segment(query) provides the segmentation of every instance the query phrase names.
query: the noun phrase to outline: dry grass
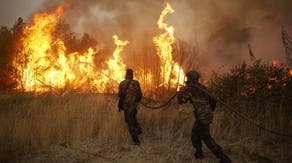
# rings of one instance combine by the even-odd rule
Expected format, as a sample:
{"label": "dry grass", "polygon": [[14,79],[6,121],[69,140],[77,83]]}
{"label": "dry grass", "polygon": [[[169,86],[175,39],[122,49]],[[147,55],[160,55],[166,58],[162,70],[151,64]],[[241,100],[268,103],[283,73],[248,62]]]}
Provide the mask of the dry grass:
{"label": "dry grass", "polygon": [[[28,151],[37,150],[45,146],[53,144],[70,144],[85,141],[90,139],[94,139],[102,144],[106,144],[131,143],[131,141],[122,112],[118,112],[116,106],[117,98],[113,95],[87,94],[68,94],[63,96],[59,95],[45,94],[37,96],[29,94],[6,94],[0,96],[0,121],[1,125],[0,132],[0,148],[1,158],[10,158]],[[190,130],[192,123],[192,114],[186,114],[184,111],[180,112],[167,108],[163,110],[147,110],[139,108],[138,119],[143,127],[145,136],[149,136],[153,138],[162,139],[172,139],[180,137],[190,136]]]}
{"label": "dry grass", "polygon": [[[45,148],[51,145],[71,146],[80,143],[94,140],[95,143],[105,146],[125,144],[132,144],[122,112],[118,112],[116,107],[117,99],[116,95],[88,94],[90,93],[73,93],[64,95],[44,94],[36,96],[31,94],[25,94],[6,94],[0,95],[0,160],[14,159],[18,156]],[[159,110],[150,110],[140,106],[138,113],[138,119],[143,129],[143,134],[142,141],[145,146],[149,146],[149,150],[153,148],[153,142],[164,140],[164,142],[180,142],[181,146],[172,144],[173,148],[187,148],[188,152],[182,151],[174,157],[190,155],[192,147],[190,142],[191,130],[194,120],[192,105],[185,105],[179,106],[174,102],[170,107]],[[218,109],[216,112],[214,122],[211,129],[212,134],[219,143],[225,142],[224,148],[228,147],[227,152],[233,152],[233,145],[244,144],[248,145],[249,150],[256,152],[258,147],[268,141],[277,141],[273,143],[282,143],[287,139],[281,139],[278,141],[277,137],[267,134],[250,126],[251,125],[240,120],[229,113]],[[281,157],[276,154],[265,150],[264,155],[272,155],[274,158]],[[269,120],[266,124],[272,124]],[[161,151],[162,156],[165,152]],[[276,124],[271,127],[275,128]]]}

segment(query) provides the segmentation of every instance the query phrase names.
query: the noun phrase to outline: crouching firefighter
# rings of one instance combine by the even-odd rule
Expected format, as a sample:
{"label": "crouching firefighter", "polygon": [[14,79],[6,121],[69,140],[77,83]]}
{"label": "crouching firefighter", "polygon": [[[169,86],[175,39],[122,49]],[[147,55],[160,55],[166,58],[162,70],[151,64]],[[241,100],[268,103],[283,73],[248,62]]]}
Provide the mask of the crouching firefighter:
{"label": "crouching firefighter", "polygon": [[123,109],[124,113],[125,120],[128,125],[129,132],[133,140],[135,145],[139,145],[140,143],[138,136],[138,135],[142,133],[142,130],[138,122],[136,117],[138,104],[141,100],[142,96],[142,94],[139,82],[135,80],[133,80],[133,70],[131,69],[127,69],[126,72],[125,80],[122,81],[119,85],[119,90],[118,94],[119,98],[118,105],[119,112]]}
{"label": "crouching firefighter", "polygon": [[204,157],[202,149],[202,140],[215,156],[220,159],[220,163],[232,163],[229,157],[225,155],[222,149],[213,139],[210,134],[210,123],[212,123],[213,116],[213,112],[216,106],[216,99],[206,91],[206,87],[198,82],[200,76],[197,71],[192,70],[187,73],[187,77],[186,86],[182,87],[178,95],[178,103],[183,104],[189,102],[192,104],[195,110],[194,112],[195,116],[195,122],[192,131],[191,140],[193,145],[196,150],[194,155],[197,159],[201,159]]}

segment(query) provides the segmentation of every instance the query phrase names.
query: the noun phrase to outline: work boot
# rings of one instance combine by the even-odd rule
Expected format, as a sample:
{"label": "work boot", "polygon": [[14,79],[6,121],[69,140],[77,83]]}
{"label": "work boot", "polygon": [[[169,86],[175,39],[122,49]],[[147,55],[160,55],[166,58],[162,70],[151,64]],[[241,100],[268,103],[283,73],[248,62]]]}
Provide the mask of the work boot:
{"label": "work boot", "polygon": [[203,159],[204,157],[204,155],[201,149],[197,149],[195,153],[194,154],[195,158],[198,159]]}
{"label": "work boot", "polygon": [[138,135],[142,134],[142,129],[140,128],[136,128],[136,134]]}
{"label": "work boot", "polygon": [[140,145],[140,144],[139,140],[135,141],[134,140],[134,145]]}
{"label": "work boot", "polygon": [[135,136],[133,137],[134,145],[140,145],[140,142],[137,136]]}

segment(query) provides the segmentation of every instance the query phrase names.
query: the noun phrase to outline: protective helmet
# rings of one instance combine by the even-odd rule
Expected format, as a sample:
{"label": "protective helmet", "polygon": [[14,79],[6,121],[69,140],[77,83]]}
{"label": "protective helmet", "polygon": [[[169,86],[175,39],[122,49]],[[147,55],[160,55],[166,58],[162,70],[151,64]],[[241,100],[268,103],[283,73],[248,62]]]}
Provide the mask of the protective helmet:
{"label": "protective helmet", "polygon": [[199,73],[197,71],[193,70],[192,70],[190,71],[186,74],[186,76],[188,81],[198,81],[200,77]]}
{"label": "protective helmet", "polygon": [[126,74],[129,75],[133,75],[133,70],[128,68],[126,71]]}

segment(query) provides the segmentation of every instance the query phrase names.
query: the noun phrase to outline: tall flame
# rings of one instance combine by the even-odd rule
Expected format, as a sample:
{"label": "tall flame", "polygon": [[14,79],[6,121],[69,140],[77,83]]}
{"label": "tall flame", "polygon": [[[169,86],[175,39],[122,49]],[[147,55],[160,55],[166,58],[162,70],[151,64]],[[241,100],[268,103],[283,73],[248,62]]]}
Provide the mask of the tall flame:
{"label": "tall flame", "polygon": [[123,41],[119,40],[117,35],[114,35],[113,37],[116,47],[111,58],[106,61],[106,68],[102,68],[102,69],[98,71],[97,70],[93,80],[92,89],[96,90],[101,93],[107,92],[108,93],[112,93],[116,92],[118,87],[118,83],[124,79],[125,70],[126,66],[122,61],[120,54],[123,50],[124,46],[128,45],[128,41]]}
{"label": "tall flame", "polygon": [[[60,6],[54,14],[41,13],[34,15],[33,25],[25,29],[24,33],[26,37],[22,39],[24,49],[20,52],[20,57],[24,57],[24,55],[27,55],[27,62],[25,65],[21,65],[22,63],[17,62],[18,60],[12,64],[21,72],[20,76],[22,77],[19,86],[23,86],[26,91],[42,91],[47,89],[50,87],[55,88],[59,88],[64,87],[68,79],[74,78],[74,75],[71,73],[67,74],[68,67],[74,63],[69,61],[73,61],[66,58],[64,52],[66,49],[62,40],[58,39],[54,39],[51,33],[53,32],[60,16],[62,16],[64,6]],[[23,70],[23,66],[25,66]]]}
{"label": "tall flame", "polygon": [[[27,27],[25,30],[25,36],[22,40],[23,48],[19,53],[17,57],[14,61],[13,66],[18,70],[20,78],[18,82],[18,89],[22,89],[28,91],[40,92],[57,90],[69,87],[72,89],[87,90],[92,90],[98,92],[105,92],[106,88],[109,83],[114,83],[122,80],[126,66],[123,63],[119,55],[125,45],[128,44],[128,41],[120,41],[115,34],[113,37],[117,46],[113,54],[113,59],[109,59],[106,63],[108,68],[97,71],[97,68],[94,63],[94,55],[96,52],[90,47],[87,52],[83,54],[76,52],[69,54],[65,54],[66,48],[64,43],[61,39],[53,37],[53,33],[59,19],[62,15],[64,6],[61,6],[52,14],[45,13],[35,14],[32,25]],[[109,78],[110,75],[113,78]],[[117,90],[111,90],[112,92]]]}
{"label": "tall flame", "polygon": [[153,42],[155,43],[157,51],[157,53],[160,59],[161,63],[161,72],[160,74],[162,78],[162,86],[167,85],[173,88],[176,88],[178,84],[183,85],[184,81],[184,77],[185,77],[182,69],[177,62],[174,61],[172,57],[172,45],[175,41],[174,32],[174,28],[166,23],[164,23],[164,19],[167,14],[169,13],[173,13],[174,11],[172,7],[171,7],[169,3],[168,2],[166,6],[164,9],[161,14],[157,23],[159,29],[165,30],[165,33],[159,35],[153,38]]}
{"label": "tall flame", "polygon": [[[21,47],[14,59],[13,66],[17,71],[17,75],[18,89],[26,91],[41,92],[60,90],[72,90],[91,91],[103,93],[104,92],[112,93],[117,91],[117,83],[124,79],[126,66],[123,61],[120,55],[124,48],[129,42],[120,40],[116,34],[113,37],[116,47],[113,53],[113,56],[97,67],[94,62],[94,56],[98,54],[96,49],[90,48],[83,55],[77,52],[66,54],[66,46],[63,40],[54,34],[55,29],[59,19],[63,16],[65,5],[62,5],[56,9],[54,13],[39,13],[34,15],[32,24],[24,29],[24,36],[21,41]],[[173,13],[174,11],[168,3],[160,16],[158,22],[158,28],[166,32],[153,38],[161,63],[160,68],[160,78],[162,81],[161,85],[172,88],[176,88],[184,83],[184,74],[182,69],[177,62],[172,59],[172,45],[175,41],[174,32],[174,28],[163,22],[168,13]],[[142,81],[142,86],[150,92],[149,88],[154,89],[157,83],[152,80],[153,76],[152,72],[136,65],[134,68],[137,73],[136,78]]]}
{"label": "tall flame", "polygon": [[103,70],[103,74],[104,73],[108,75],[112,78],[117,81],[121,81],[123,80],[125,76],[125,72],[126,66],[123,62],[120,56],[121,51],[123,51],[124,46],[125,46],[129,43],[127,40],[123,41],[119,40],[118,36],[116,35],[113,36],[113,37],[116,48],[113,54],[113,57],[107,61],[107,63],[108,69]]}

